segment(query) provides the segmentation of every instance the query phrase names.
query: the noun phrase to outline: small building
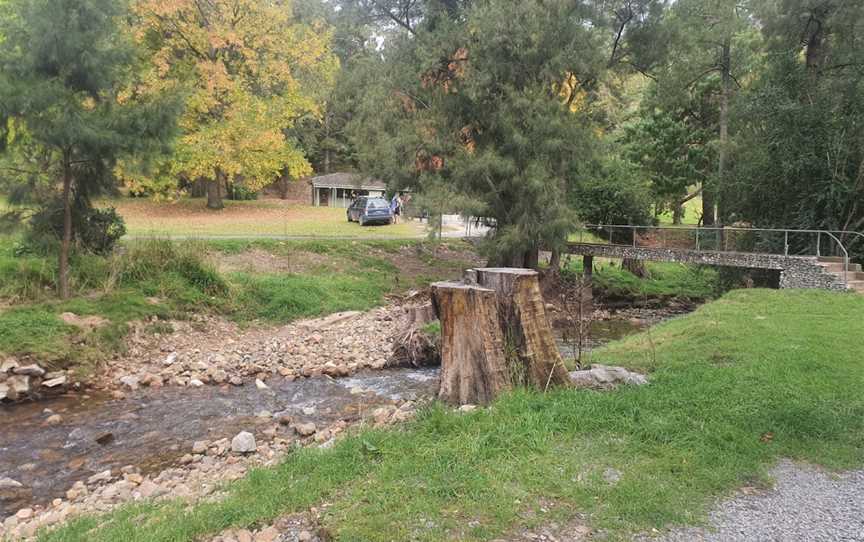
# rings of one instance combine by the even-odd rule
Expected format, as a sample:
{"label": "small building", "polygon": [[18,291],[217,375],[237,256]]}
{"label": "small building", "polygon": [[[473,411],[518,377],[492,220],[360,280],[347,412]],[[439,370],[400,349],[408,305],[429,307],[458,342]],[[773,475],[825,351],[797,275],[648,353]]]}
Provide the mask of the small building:
{"label": "small building", "polygon": [[333,173],[310,178],[308,181],[312,188],[312,205],[320,207],[336,207],[347,208],[356,196],[376,196],[385,197],[386,185],[383,181],[372,179],[356,173]]}

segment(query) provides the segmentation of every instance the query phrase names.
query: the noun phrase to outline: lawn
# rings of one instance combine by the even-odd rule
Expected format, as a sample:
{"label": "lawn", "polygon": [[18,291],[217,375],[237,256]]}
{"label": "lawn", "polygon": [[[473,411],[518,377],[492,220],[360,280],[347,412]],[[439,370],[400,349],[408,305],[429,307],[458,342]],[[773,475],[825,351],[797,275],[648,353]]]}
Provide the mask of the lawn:
{"label": "lawn", "polygon": [[202,199],[182,199],[175,202],[158,202],[148,199],[121,198],[100,201],[98,205],[115,207],[126,223],[128,235],[133,237],[154,235],[182,237],[232,236],[341,237],[372,238],[416,238],[425,236],[424,226],[415,222],[393,225],[371,226],[362,227],[358,224],[347,222],[345,209],[288,204],[280,200],[225,201],[226,208],[219,211],[207,210]]}
{"label": "lawn", "polygon": [[[684,205],[684,212],[681,223],[683,225],[697,225],[702,214],[702,196],[696,196],[696,197],[688,201]],[[672,225],[673,221],[673,213],[670,211],[666,211],[658,216],[661,225]]]}
{"label": "lawn", "polygon": [[181,501],[131,504],[105,516],[83,517],[40,537],[43,542],[102,541],[198,541],[232,526],[262,525],[285,513],[302,512],[326,502],[322,522],[334,541],[487,541],[533,525],[578,520],[603,533],[606,540],[623,540],[635,532],[703,521],[712,500],[744,485],[768,485],[767,472],[780,457],[812,462],[833,469],[860,467],[864,456],[864,368],[859,355],[864,297],[817,291],[735,291],[693,313],[598,351],[595,358],[651,372],[649,385],[610,392],[559,390],[545,394],[519,391],[504,396],[490,408],[464,415],[434,404],[415,421],[396,429],[360,431],[327,449],[300,449],[277,467],[254,471],[245,480],[229,485],[224,499],[190,505]]}

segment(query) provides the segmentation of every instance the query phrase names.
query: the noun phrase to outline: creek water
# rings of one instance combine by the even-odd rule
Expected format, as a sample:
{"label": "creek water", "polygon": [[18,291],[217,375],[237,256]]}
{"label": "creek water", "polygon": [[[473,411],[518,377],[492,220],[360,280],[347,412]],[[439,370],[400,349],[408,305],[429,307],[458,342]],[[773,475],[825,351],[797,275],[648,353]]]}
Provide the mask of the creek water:
{"label": "creek water", "polygon": [[[268,381],[269,390],[258,390],[255,385],[191,388],[169,387],[136,391],[120,401],[100,394],[63,396],[43,401],[0,407],[0,477],[12,478],[31,488],[33,495],[29,503],[44,503],[62,495],[75,481],[84,480],[95,473],[128,465],[139,466],[145,473],[159,471],[190,451],[193,441],[230,438],[242,430],[251,431],[274,424],[273,420],[256,416],[263,411],[274,413],[286,412],[296,420],[325,426],[339,420],[354,421],[371,408],[399,399],[416,399],[434,394],[438,369],[398,369],[357,375],[351,378],[335,379],[321,377],[291,381],[274,379]],[[0,501],[0,519],[14,512],[24,503]],[[47,425],[47,408],[63,418],[59,425]],[[314,414],[303,414],[307,407],[315,407]],[[368,391],[361,395],[356,388]]]}
{"label": "creek water", "polygon": [[[183,455],[190,452],[193,441],[231,438],[242,430],[253,432],[273,425],[273,420],[258,416],[263,410],[275,414],[286,412],[295,420],[325,426],[340,420],[354,421],[377,406],[401,399],[414,400],[433,396],[437,390],[438,369],[396,369],[361,373],[348,378],[335,379],[320,377],[290,381],[276,378],[267,382],[269,389],[259,390],[255,385],[190,388],[168,387],[135,391],[119,400],[98,393],[66,395],[43,401],[0,407],[0,476],[17,480],[32,490],[32,497],[25,502],[0,502],[0,519],[25,505],[42,504],[62,495],[73,483],[108,469],[116,470],[127,465],[138,466],[145,474],[156,472],[175,463]],[[642,319],[609,319],[589,322],[586,350],[640,331],[654,322]],[[556,326],[557,339],[564,358],[573,358],[572,341],[565,340],[565,329]],[[51,413],[60,414],[63,422],[50,426],[46,420]],[[314,407],[314,414],[303,414],[310,407]]]}

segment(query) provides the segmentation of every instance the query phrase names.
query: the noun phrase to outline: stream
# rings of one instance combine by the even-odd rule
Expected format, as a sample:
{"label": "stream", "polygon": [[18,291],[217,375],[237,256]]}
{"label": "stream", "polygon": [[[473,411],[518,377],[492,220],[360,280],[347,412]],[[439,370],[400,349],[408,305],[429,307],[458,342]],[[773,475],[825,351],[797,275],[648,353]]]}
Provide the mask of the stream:
{"label": "stream", "polygon": [[[230,438],[244,430],[254,433],[274,424],[273,418],[257,416],[263,411],[288,414],[297,422],[312,422],[321,427],[343,420],[351,423],[378,406],[402,399],[413,400],[432,397],[436,393],[438,369],[397,369],[363,372],[347,378],[334,379],[325,377],[291,380],[276,378],[267,381],[268,389],[259,390],[252,382],[242,386],[167,387],[130,392],[124,399],[114,399],[108,394],[70,394],[42,401],[0,407],[0,476],[17,480],[32,490],[32,496],[24,501],[0,501],[0,520],[23,506],[47,503],[63,494],[73,483],[109,469],[116,471],[129,464],[140,468],[143,474],[156,473],[175,464],[180,457],[188,453],[194,441]],[[613,318],[590,322],[586,350],[640,331],[657,321],[649,318]],[[565,358],[573,358],[573,344],[563,339],[564,329],[555,327],[559,346]],[[46,420],[51,413],[62,416],[60,424],[50,425]]]}
{"label": "stream", "polygon": [[[255,429],[273,425],[273,419],[256,416],[259,412],[289,413],[295,420],[325,426],[339,420],[354,421],[371,408],[399,399],[415,399],[433,395],[437,381],[437,369],[398,369],[364,374],[336,380],[326,377],[294,380],[268,379],[269,389],[260,390],[254,385],[192,388],[168,387],[136,391],[120,401],[99,394],[62,396],[50,400],[0,407],[0,477],[12,478],[33,489],[31,503],[44,503],[62,495],[75,481],[84,480],[96,473],[129,465],[138,466],[145,474],[160,471],[188,452],[194,441],[230,438],[243,429],[255,433]],[[0,501],[0,519],[13,513],[25,503]],[[61,424],[48,426],[46,408],[62,416]],[[313,414],[304,414],[303,408],[316,407]],[[351,393],[359,388],[373,393]]]}

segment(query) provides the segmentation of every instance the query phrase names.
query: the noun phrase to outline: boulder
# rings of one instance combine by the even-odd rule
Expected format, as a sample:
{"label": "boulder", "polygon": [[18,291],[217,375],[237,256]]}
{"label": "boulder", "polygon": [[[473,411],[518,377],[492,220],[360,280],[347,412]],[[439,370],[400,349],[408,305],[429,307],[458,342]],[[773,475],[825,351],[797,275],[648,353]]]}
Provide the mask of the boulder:
{"label": "boulder", "polygon": [[317,426],[313,423],[302,423],[294,425],[295,432],[302,437],[306,437],[314,435],[317,431]]}
{"label": "boulder", "polygon": [[32,495],[31,489],[21,483],[13,479],[4,477],[0,477],[0,502],[12,502],[21,501],[29,499]]}
{"label": "boulder", "polygon": [[593,364],[590,369],[569,372],[571,381],[576,387],[602,389],[610,389],[622,384],[629,385],[643,385],[648,383],[648,379],[644,375],[630,371],[622,367]]}
{"label": "boulder", "polygon": [[257,450],[257,446],[254,435],[248,432],[244,431],[237,434],[231,441],[231,451],[235,453],[252,453]]}
{"label": "boulder", "polygon": [[0,366],[0,373],[10,373],[20,365],[15,359],[9,358],[4,360]]}
{"label": "boulder", "polygon": [[38,365],[34,364],[22,366],[13,369],[13,374],[37,377],[41,377],[45,375],[46,371]]}
{"label": "boulder", "polygon": [[52,379],[43,381],[41,385],[46,388],[53,388],[65,386],[67,383],[67,376],[63,375]]}
{"label": "boulder", "polygon": [[13,375],[6,380],[4,384],[7,388],[6,394],[6,398],[13,401],[23,397],[30,393],[31,389],[30,384],[30,376],[24,375]]}
{"label": "boulder", "polygon": [[126,375],[119,379],[120,383],[132,390],[137,390],[139,386],[139,378],[135,376],[130,375]]}

